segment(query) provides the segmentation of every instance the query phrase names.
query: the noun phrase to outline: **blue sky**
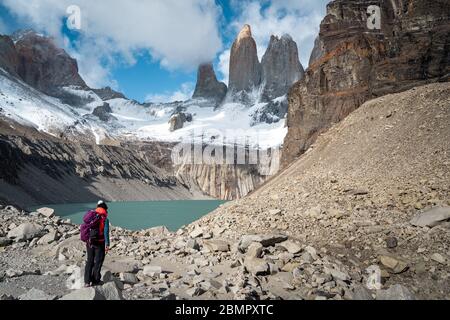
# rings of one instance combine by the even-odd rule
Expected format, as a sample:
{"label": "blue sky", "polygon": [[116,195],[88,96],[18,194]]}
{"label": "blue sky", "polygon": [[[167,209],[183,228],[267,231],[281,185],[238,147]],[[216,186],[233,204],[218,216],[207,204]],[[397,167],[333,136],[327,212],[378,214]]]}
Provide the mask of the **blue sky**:
{"label": "blue sky", "polygon": [[[196,76],[196,69],[199,63],[206,60],[213,61],[219,79],[227,82],[228,72],[229,49],[240,28],[246,23],[250,24],[258,47],[258,55],[262,56],[272,34],[281,35],[287,32],[293,37],[299,47],[301,63],[306,67],[313,44],[321,20],[324,16],[327,0],[181,0],[176,0],[101,0],[97,1],[79,0],[0,0],[0,33],[9,34],[18,29],[32,28],[39,32],[51,36],[74,57],[78,60],[81,75],[91,87],[110,86],[122,92],[128,97],[142,102],[148,100],[159,102],[189,98],[195,86]],[[80,8],[81,30],[69,30],[65,23],[67,19],[67,7],[74,4]]]}

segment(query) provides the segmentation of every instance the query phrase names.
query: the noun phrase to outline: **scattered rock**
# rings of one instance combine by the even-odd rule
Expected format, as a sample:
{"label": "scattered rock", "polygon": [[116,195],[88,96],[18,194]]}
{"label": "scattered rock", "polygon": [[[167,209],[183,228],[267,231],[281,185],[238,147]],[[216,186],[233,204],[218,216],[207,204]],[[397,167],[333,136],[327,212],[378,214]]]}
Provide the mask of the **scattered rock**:
{"label": "scattered rock", "polygon": [[386,239],[386,244],[387,248],[392,249],[397,247],[398,246],[398,242],[397,238],[393,237],[390,237]]}
{"label": "scattered rock", "polygon": [[290,253],[295,254],[299,253],[302,249],[302,247],[298,244],[292,241],[288,240],[279,244],[279,246],[283,247],[284,248]]}
{"label": "scattered rock", "polygon": [[410,222],[413,226],[422,227],[434,227],[446,221],[450,220],[450,207],[435,207],[437,208],[432,208],[423,212],[423,213],[419,214],[413,218]]}
{"label": "scattered rock", "polygon": [[408,263],[404,261],[403,260],[392,256],[383,255],[381,256],[380,257],[380,261],[384,267],[385,266],[391,272],[395,274],[398,274],[403,272],[407,270],[408,268]]}
{"label": "scattered rock", "polygon": [[55,216],[55,212],[54,209],[45,207],[37,210],[36,211],[40,214],[48,218],[51,218]]}
{"label": "scattered rock", "polygon": [[252,242],[248,247],[246,255],[250,258],[260,258],[262,254],[263,247],[261,243],[257,242]]}
{"label": "scattered rock", "polygon": [[226,241],[220,240],[209,240],[211,241],[206,241],[205,240],[204,245],[212,251],[215,252],[227,252],[230,250],[229,245]]}
{"label": "scattered rock", "polygon": [[198,238],[202,236],[203,236],[203,232],[204,232],[202,228],[197,228],[195,229],[189,234],[191,238]]}
{"label": "scattered rock", "polygon": [[265,260],[257,258],[246,258],[244,262],[244,265],[247,270],[252,274],[256,276],[261,275],[266,275],[270,273],[270,269],[268,264]]}
{"label": "scattered rock", "polygon": [[148,265],[144,267],[143,273],[145,276],[154,277],[159,277],[159,276],[162,272],[162,267],[158,266],[154,266]]}
{"label": "scattered rock", "polygon": [[89,288],[83,288],[72,292],[62,297],[60,300],[106,300],[105,298],[100,292],[97,288],[91,287]]}
{"label": "scattered rock", "polygon": [[114,281],[105,284],[100,287],[96,288],[102,296],[107,300],[123,300],[123,297],[121,292]]}
{"label": "scattered rock", "polygon": [[3,247],[5,247],[11,245],[13,241],[10,239],[2,237],[1,239],[0,237],[0,248]]}
{"label": "scattered rock", "polygon": [[7,237],[11,239],[15,239],[17,241],[24,241],[31,240],[36,237],[40,235],[43,230],[42,226],[32,223],[24,223],[19,226],[13,229],[8,233]]}
{"label": "scattered rock", "polygon": [[19,296],[19,300],[54,300],[58,297],[50,295],[49,295],[42,291],[34,288],[33,288],[24,294]]}
{"label": "scattered rock", "polygon": [[415,300],[415,299],[414,295],[410,292],[410,290],[405,287],[401,285],[397,284],[390,287],[389,289],[385,290],[381,290],[377,291],[377,300]]}
{"label": "scattered rock", "polygon": [[139,281],[135,274],[129,273],[120,273],[120,277],[119,275],[120,281],[121,281],[125,284],[128,284],[133,285],[139,282]]}
{"label": "scattered rock", "polygon": [[440,254],[438,253],[434,253],[430,258],[434,261],[435,261],[441,264],[446,264],[446,258]]}

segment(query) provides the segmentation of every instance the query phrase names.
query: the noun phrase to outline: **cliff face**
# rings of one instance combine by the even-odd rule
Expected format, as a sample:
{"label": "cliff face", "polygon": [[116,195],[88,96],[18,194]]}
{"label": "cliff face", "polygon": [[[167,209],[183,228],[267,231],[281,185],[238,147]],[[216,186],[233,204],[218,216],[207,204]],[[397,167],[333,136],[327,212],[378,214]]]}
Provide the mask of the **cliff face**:
{"label": "cliff face", "polygon": [[252,36],[250,25],[245,25],[234,42],[231,50],[230,61],[229,86],[229,90],[236,93],[242,91],[251,91],[252,88],[260,85],[261,81],[261,72],[262,74],[261,65],[258,59],[256,43]]}
{"label": "cliff face", "polygon": [[436,0],[432,1],[416,0],[401,1],[397,0],[388,0],[380,1],[381,13],[381,30],[368,30],[367,25],[367,8],[374,3],[368,0],[335,0],[327,6],[327,15],[322,22],[319,41],[323,44],[323,55],[311,64],[304,78],[292,87],[289,94],[289,106],[287,123],[289,130],[284,145],[282,161],[283,165],[287,165],[311,146],[319,134],[329,128],[331,124],[340,121],[366,101],[374,97],[406,90],[412,87],[441,80],[447,80],[450,72],[450,23],[448,13],[450,9],[450,2]]}
{"label": "cliff face", "polygon": [[31,31],[27,31],[15,36],[16,38],[15,46],[19,57],[19,63],[18,74],[25,82],[40,91],[50,95],[57,95],[58,88],[72,85],[87,88],[86,84],[79,74],[77,61],[69,56],[64,50],[56,46],[52,39],[41,36]]}
{"label": "cliff face", "polygon": [[13,42],[10,37],[0,35],[0,68],[2,68],[9,73],[13,75],[17,75],[19,64],[19,57],[16,50]]}
{"label": "cliff face", "polygon": [[196,87],[192,98],[202,98],[215,101],[216,103],[220,103],[225,98],[227,91],[227,86],[223,83],[218,81],[212,65],[211,63],[199,65],[198,71]]}
{"label": "cliff face", "polygon": [[294,83],[303,78],[304,70],[299,60],[297,45],[289,35],[284,35],[280,38],[275,36],[271,36],[270,42],[261,62],[263,73],[262,80],[265,85],[264,92],[269,99],[277,98],[286,94]]}
{"label": "cliff face", "polygon": [[58,139],[14,123],[5,122],[0,120],[0,199],[5,201],[23,206],[57,203],[97,201],[100,197],[110,201],[167,200],[182,199],[205,198],[202,193],[195,189],[190,190],[177,178],[164,170],[152,164],[144,153],[135,151],[135,148],[89,144]]}

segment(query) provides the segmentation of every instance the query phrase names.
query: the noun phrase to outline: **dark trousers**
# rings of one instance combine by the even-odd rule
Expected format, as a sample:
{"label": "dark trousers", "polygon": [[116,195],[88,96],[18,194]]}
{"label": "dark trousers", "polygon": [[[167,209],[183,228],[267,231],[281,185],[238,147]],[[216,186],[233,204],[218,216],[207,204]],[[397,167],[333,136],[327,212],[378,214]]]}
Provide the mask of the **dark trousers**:
{"label": "dark trousers", "polygon": [[87,285],[91,283],[94,285],[100,283],[101,279],[101,269],[104,261],[105,255],[105,244],[95,245],[89,245],[88,243],[87,247],[87,260],[85,268],[84,280]]}

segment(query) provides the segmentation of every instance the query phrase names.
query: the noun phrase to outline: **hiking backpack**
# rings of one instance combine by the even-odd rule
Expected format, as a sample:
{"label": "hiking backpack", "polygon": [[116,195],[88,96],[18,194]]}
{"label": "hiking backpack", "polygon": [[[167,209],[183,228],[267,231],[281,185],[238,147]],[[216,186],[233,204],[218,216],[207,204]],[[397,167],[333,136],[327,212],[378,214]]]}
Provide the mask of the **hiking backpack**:
{"label": "hiking backpack", "polygon": [[98,215],[96,211],[92,210],[91,210],[87,212],[83,218],[83,223],[80,228],[80,235],[81,241],[85,242],[86,243],[91,243],[94,241],[99,240],[100,236],[100,223],[101,219],[100,215]]}

